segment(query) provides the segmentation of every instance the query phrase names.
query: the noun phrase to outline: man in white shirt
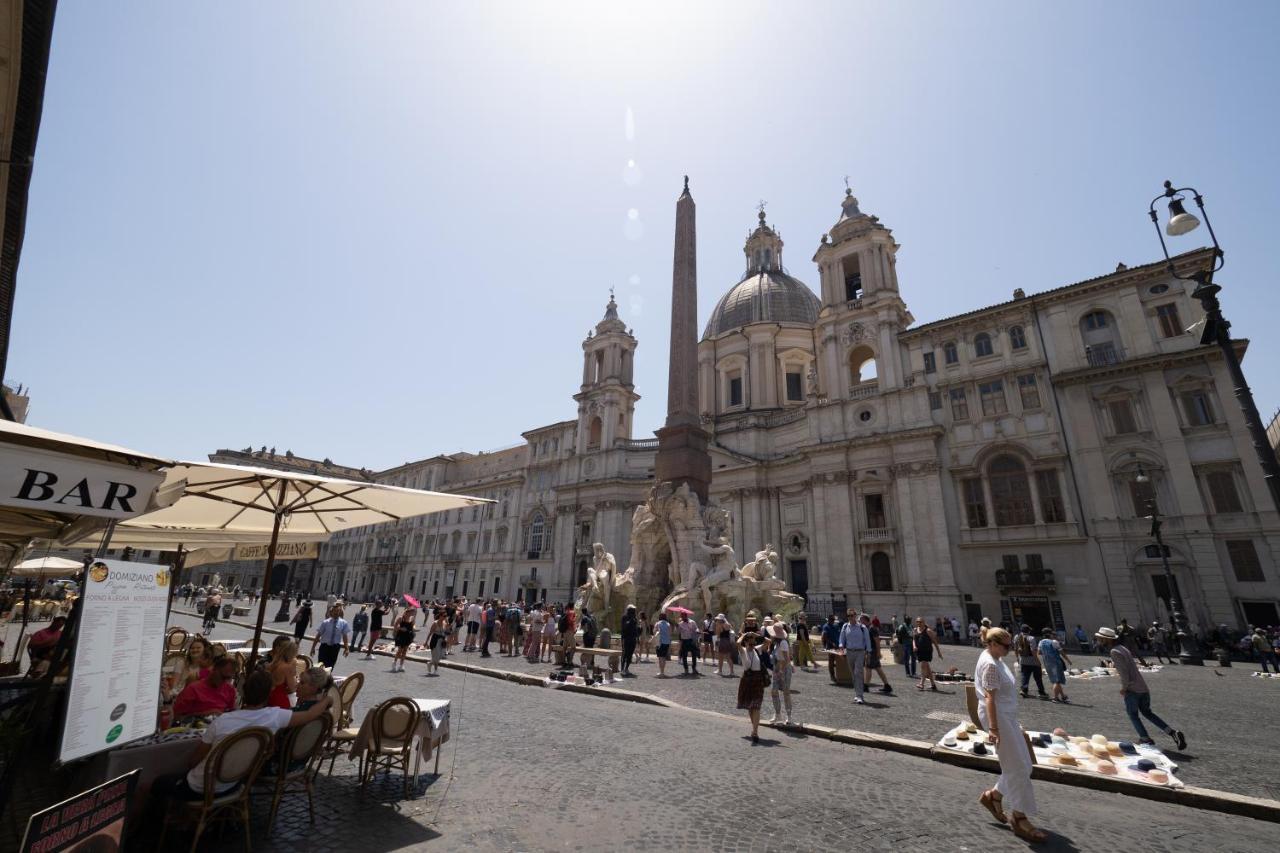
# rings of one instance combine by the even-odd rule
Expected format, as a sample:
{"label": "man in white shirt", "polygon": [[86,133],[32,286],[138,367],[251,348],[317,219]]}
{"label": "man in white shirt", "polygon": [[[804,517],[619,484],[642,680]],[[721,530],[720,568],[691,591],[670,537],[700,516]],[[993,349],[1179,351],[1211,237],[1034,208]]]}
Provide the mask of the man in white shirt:
{"label": "man in white shirt", "polygon": [[[282,729],[306,724],[329,710],[333,699],[327,695],[306,711],[292,711],[267,705],[272,685],[271,675],[261,670],[250,675],[245,684],[242,708],[217,716],[205,730],[199,743],[188,760],[189,771],[183,776],[161,777],[152,789],[159,797],[192,800],[202,799],[204,792],[205,759],[217,743],[238,731],[249,727],[260,726],[274,733]],[[219,784],[216,794],[229,793],[237,784]]]}
{"label": "man in white shirt", "polygon": [[478,643],[482,608],[478,602],[474,601],[466,607],[467,633],[467,639],[464,647],[464,651],[475,651]]}
{"label": "man in white shirt", "polygon": [[847,613],[848,619],[840,632],[838,645],[845,650],[846,659],[851,675],[855,692],[854,704],[864,704],[864,660],[870,648],[870,637],[869,630],[859,622],[857,611],[851,608]]}
{"label": "man in white shirt", "polygon": [[350,625],[343,617],[343,611],[340,606],[332,605],[327,617],[319,626],[313,639],[311,654],[315,657],[317,644],[319,644],[318,661],[332,672],[336,665],[340,647],[344,657],[349,654],[351,631]]}

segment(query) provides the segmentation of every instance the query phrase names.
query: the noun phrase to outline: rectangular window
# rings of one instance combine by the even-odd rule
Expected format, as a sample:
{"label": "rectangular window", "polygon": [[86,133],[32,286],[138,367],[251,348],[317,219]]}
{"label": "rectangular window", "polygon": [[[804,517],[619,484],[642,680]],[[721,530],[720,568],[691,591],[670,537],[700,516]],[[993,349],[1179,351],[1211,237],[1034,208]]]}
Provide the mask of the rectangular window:
{"label": "rectangular window", "polygon": [[986,383],[981,383],[978,387],[980,395],[981,405],[984,416],[993,416],[1007,413],[1007,403],[1003,389],[1003,384],[1001,380],[996,380]]}
{"label": "rectangular window", "polygon": [[1243,510],[1232,472],[1228,471],[1211,471],[1205,476],[1214,509],[1217,513],[1237,513]]}
{"label": "rectangular window", "polygon": [[1228,553],[1237,581],[1244,582],[1265,582],[1265,578],[1253,540],[1227,540],[1226,545]]}
{"label": "rectangular window", "polygon": [[943,347],[944,353],[944,362],[949,365],[954,365],[958,363],[958,350],[955,342],[946,342]]}
{"label": "rectangular window", "polygon": [[1035,374],[1025,374],[1019,376],[1017,380],[1021,401],[1022,409],[1027,410],[1040,408],[1041,403]]}
{"label": "rectangular window", "polygon": [[1135,517],[1143,518],[1151,515],[1151,505],[1155,498],[1155,491],[1152,482],[1140,482],[1130,479],[1129,484],[1130,493]]}
{"label": "rectangular window", "polygon": [[1025,554],[1026,567],[1028,571],[1044,571],[1042,555],[1037,553]]}
{"label": "rectangular window", "polygon": [[493,578],[492,594],[496,595],[499,594],[500,590],[501,576]]}
{"label": "rectangular window", "polygon": [[963,388],[954,388],[949,391],[953,420],[959,421],[968,420],[969,416],[965,391]]}
{"label": "rectangular window", "polygon": [[861,275],[856,272],[845,276],[846,301],[853,301],[862,298],[862,282]]}
{"label": "rectangular window", "polygon": [[1206,392],[1198,390],[1184,393],[1182,397],[1184,413],[1190,426],[1206,426],[1214,423],[1213,410]]}
{"label": "rectangular window", "polygon": [[439,591],[439,580],[437,579],[433,581],[432,594],[433,597],[438,595]]}
{"label": "rectangular window", "polygon": [[928,393],[929,407],[932,412],[942,408],[942,398],[941,393],[930,391]]}
{"label": "rectangular window", "polygon": [[925,373],[932,373],[936,372],[936,357],[934,352],[924,352],[923,357],[924,369]]}
{"label": "rectangular window", "polygon": [[464,579],[462,587],[461,595],[464,597],[468,595],[469,581]]}
{"label": "rectangular window", "polygon": [[786,372],[786,395],[788,401],[802,401],[804,396],[803,387],[803,377],[801,373],[797,372]]}
{"label": "rectangular window", "polygon": [[485,595],[486,579],[479,580],[478,595],[482,599]]}
{"label": "rectangular window", "polygon": [[866,513],[866,523],[868,528],[883,528],[887,526],[885,515],[883,497],[881,494],[869,494],[864,496],[864,501]]}
{"label": "rectangular window", "polygon": [[1036,482],[1039,494],[1042,518],[1045,523],[1060,523],[1066,521],[1063,499],[1059,485],[1059,478],[1056,470],[1042,470],[1036,472]]}
{"label": "rectangular window", "polygon": [[1110,400],[1107,405],[1111,420],[1114,434],[1119,435],[1130,434],[1138,432],[1138,428],[1130,399]]}
{"label": "rectangular window", "polygon": [[1184,335],[1184,329],[1180,320],[1176,304],[1170,303],[1156,307],[1156,311],[1159,327],[1163,338],[1169,338]]}
{"label": "rectangular window", "polygon": [[1019,557],[1015,554],[1006,554],[1001,556],[1002,562],[1003,570],[1015,572],[1019,571]]}
{"label": "rectangular window", "polygon": [[970,478],[962,481],[962,490],[965,503],[968,526],[972,528],[983,528],[987,526],[987,518],[983,485],[981,478]]}
{"label": "rectangular window", "polygon": [[730,374],[728,381],[728,406],[732,407],[742,405],[743,401],[742,388],[742,382],[741,373]]}

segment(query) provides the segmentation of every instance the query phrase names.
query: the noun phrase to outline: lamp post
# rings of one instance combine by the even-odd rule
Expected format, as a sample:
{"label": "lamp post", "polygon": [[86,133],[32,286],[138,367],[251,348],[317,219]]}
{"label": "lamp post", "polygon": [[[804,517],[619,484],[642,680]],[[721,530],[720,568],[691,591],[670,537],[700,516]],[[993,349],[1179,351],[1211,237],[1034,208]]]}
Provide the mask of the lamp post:
{"label": "lamp post", "polygon": [[[1158,549],[1164,572],[1168,596],[1166,600],[1170,621],[1178,641],[1180,663],[1184,665],[1203,665],[1203,657],[1186,621],[1181,600],[1169,562],[1167,550],[1161,535],[1162,522],[1160,516],[1153,484],[1148,504],[1150,509],[1151,533]],[[1136,482],[1140,484],[1152,483],[1139,462]]]}
{"label": "lamp post", "polygon": [[[1231,377],[1234,393],[1240,406],[1275,509],[1280,513],[1280,463],[1268,440],[1265,427],[1243,373],[1239,358],[1230,338],[1230,323],[1223,317],[1218,296],[1221,287],[1212,281],[1213,275],[1224,265],[1224,254],[1213,231],[1201,194],[1192,187],[1174,188],[1170,181],[1164,181],[1164,191],[1150,202],[1149,213],[1164,252],[1170,275],[1180,280],[1197,282],[1192,294],[1201,304],[1205,313],[1205,324],[1201,336],[1200,344],[1217,344],[1223,355]],[[1187,275],[1179,275],[1170,257],[1164,236],[1176,237],[1189,233],[1199,227],[1200,219],[1185,210],[1184,202],[1186,193],[1191,193],[1213,243],[1214,261],[1208,270],[1198,269]],[[1162,199],[1168,199],[1169,219],[1162,233],[1155,205]]]}

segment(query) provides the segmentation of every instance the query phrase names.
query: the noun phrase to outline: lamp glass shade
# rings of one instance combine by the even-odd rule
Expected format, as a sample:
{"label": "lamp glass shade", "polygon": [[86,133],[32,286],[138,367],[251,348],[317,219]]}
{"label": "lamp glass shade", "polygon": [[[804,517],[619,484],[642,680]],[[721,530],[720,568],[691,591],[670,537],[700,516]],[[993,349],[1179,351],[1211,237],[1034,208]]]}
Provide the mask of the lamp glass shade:
{"label": "lamp glass shade", "polygon": [[1199,226],[1200,220],[1192,214],[1185,212],[1182,198],[1176,198],[1169,202],[1170,217],[1166,227],[1166,234],[1170,236],[1179,236],[1191,232]]}

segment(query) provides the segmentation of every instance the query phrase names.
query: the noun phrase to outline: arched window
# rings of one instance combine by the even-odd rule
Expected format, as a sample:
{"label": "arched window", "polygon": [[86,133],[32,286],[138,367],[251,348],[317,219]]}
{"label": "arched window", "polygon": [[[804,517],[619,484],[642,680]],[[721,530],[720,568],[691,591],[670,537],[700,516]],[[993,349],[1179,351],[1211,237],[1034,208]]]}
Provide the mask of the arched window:
{"label": "arched window", "polygon": [[529,545],[528,550],[532,553],[539,553],[543,550],[545,526],[544,517],[539,513],[532,517],[529,530]]}
{"label": "arched window", "polygon": [[948,365],[953,365],[958,363],[958,351],[955,342],[948,341],[943,344],[944,362]]}
{"label": "arched window", "polygon": [[1106,310],[1094,310],[1081,317],[1080,326],[1082,340],[1085,347],[1086,361],[1092,366],[1106,366],[1120,362],[1123,358],[1123,352],[1113,318]]}
{"label": "arched window", "polygon": [[1011,349],[1018,350],[1025,348],[1027,345],[1023,327],[1019,326],[1011,326],[1008,333]]}
{"label": "arched window", "polygon": [[878,551],[872,554],[870,561],[871,565],[872,587],[874,591],[893,591],[892,575],[889,556],[883,552]]}
{"label": "arched window", "polygon": [[876,379],[877,374],[876,369],[875,354],[868,346],[857,346],[850,351],[849,358],[850,384],[855,385]]}
{"label": "arched window", "polygon": [[975,357],[981,357],[993,355],[993,347],[990,335],[984,332],[976,335],[974,341]]}
{"label": "arched window", "polygon": [[595,356],[594,377],[594,382],[598,383],[602,381],[604,377],[604,361],[605,357],[603,351],[598,351]]}
{"label": "arched window", "polygon": [[990,464],[988,470],[996,526],[1027,525],[1034,524],[1035,520],[1030,488],[1026,468],[1018,458],[1007,454],[996,457]]}
{"label": "arched window", "polygon": [[590,423],[587,446],[588,449],[597,449],[601,446],[602,436],[602,420],[599,416],[592,418]]}

